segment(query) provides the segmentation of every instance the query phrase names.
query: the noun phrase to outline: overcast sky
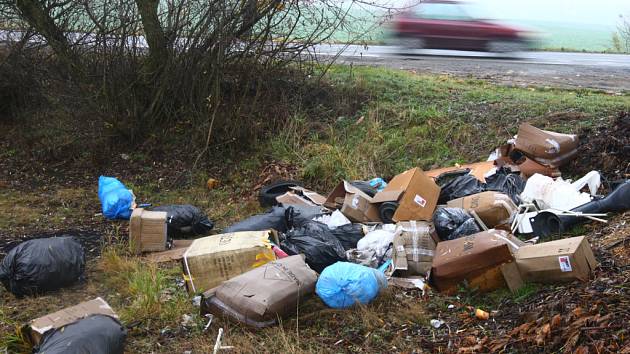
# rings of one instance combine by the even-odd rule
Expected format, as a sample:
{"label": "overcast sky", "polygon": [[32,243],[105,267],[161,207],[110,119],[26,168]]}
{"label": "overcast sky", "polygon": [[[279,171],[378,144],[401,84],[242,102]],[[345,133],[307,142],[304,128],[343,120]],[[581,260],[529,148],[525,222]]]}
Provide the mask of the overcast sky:
{"label": "overcast sky", "polygon": [[[623,14],[630,17],[630,0],[461,0],[471,5],[469,8],[475,9],[474,14],[483,18],[490,18],[508,20],[533,21],[542,21],[564,23],[596,24],[616,27],[619,22],[619,15]],[[385,5],[404,6],[418,2],[418,0],[362,0],[366,2],[374,2]]]}

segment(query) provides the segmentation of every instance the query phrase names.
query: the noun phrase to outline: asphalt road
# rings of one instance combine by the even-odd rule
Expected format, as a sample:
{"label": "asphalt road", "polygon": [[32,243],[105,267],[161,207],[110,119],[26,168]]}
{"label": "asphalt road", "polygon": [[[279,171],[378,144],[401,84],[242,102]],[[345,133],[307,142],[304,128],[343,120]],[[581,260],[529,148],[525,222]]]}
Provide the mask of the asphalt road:
{"label": "asphalt road", "polygon": [[599,89],[612,92],[630,91],[630,55],[585,53],[547,52],[526,52],[507,55],[495,53],[436,50],[410,50],[393,46],[319,45],[314,49],[317,56],[328,57],[339,55],[337,62],[345,64],[379,66],[430,73],[438,73],[482,79],[513,86],[543,86]]}

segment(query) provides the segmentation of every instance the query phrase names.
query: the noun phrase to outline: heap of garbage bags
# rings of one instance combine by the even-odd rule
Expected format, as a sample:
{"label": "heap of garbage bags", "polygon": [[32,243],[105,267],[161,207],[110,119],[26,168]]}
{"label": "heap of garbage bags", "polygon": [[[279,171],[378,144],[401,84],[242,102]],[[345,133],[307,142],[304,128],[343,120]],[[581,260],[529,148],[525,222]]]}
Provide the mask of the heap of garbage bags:
{"label": "heap of garbage bags", "polygon": [[[455,293],[462,285],[484,292],[506,287],[515,292],[526,282],[550,283],[588,279],[597,262],[585,237],[563,237],[571,227],[581,222],[605,222],[609,212],[618,212],[630,209],[630,181],[610,181],[603,187],[600,172],[593,171],[574,181],[563,179],[559,169],[577,155],[578,141],[577,136],[541,130],[525,123],[520,126],[517,135],[495,150],[486,161],[425,171],[416,167],[387,179],[378,177],[367,181],[341,181],[327,194],[320,194],[295,181],[279,181],[261,189],[260,204],[271,208],[264,213],[255,215],[227,227],[219,234],[208,236],[214,225],[201,210],[189,204],[143,208],[136,205],[134,194],[115,178],[101,177],[98,189],[104,216],[110,219],[129,219],[129,244],[132,252],[159,261],[180,261],[186,288],[191,296],[201,294],[201,313],[228,317],[254,327],[270,326],[295,312],[304,299],[315,294],[329,307],[341,309],[372,302],[387,285],[410,287],[447,293]],[[0,281],[17,296],[31,295],[70,285],[82,277],[85,261],[81,245],[70,238],[30,240],[13,249],[0,265]],[[103,331],[114,333],[112,346],[117,347],[126,334],[112,311],[93,310],[104,306],[88,306],[82,303],[75,320],[92,321],[83,327],[104,326]],[[46,324],[55,334],[35,333],[32,340],[44,348],[46,338],[63,337],[58,330],[72,322]],[[198,237],[182,241],[182,237]]]}

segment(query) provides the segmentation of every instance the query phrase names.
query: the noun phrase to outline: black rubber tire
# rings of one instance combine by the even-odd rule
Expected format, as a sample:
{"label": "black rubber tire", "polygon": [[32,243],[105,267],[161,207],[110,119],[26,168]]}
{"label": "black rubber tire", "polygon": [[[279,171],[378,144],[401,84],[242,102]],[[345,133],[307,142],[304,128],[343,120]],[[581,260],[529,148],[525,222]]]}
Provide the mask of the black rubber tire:
{"label": "black rubber tire", "polygon": [[280,180],[267,185],[262,187],[259,194],[259,201],[261,206],[266,207],[277,205],[276,197],[284,194],[291,189],[289,187],[297,187],[295,186],[303,187],[303,184],[301,182],[292,180]]}
{"label": "black rubber tire", "polygon": [[383,202],[379,207],[379,214],[382,222],[386,224],[389,224],[394,223],[393,218],[393,214],[394,216],[396,210],[399,206],[399,202]]}

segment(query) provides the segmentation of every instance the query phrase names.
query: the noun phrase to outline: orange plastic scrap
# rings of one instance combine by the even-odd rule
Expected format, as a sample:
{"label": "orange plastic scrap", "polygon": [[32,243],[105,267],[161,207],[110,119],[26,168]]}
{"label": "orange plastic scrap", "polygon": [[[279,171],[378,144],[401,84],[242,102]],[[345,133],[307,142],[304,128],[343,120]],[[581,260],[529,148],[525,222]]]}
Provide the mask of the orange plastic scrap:
{"label": "orange plastic scrap", "polygon": [[527,123],[524,123],[519,126],[519,130],[515,141],[514,148],[520,151],[540,164],[554,168],[562,166],[576,156],[579,141],[576,135],[572,134],[563,134],[539,129]]}

